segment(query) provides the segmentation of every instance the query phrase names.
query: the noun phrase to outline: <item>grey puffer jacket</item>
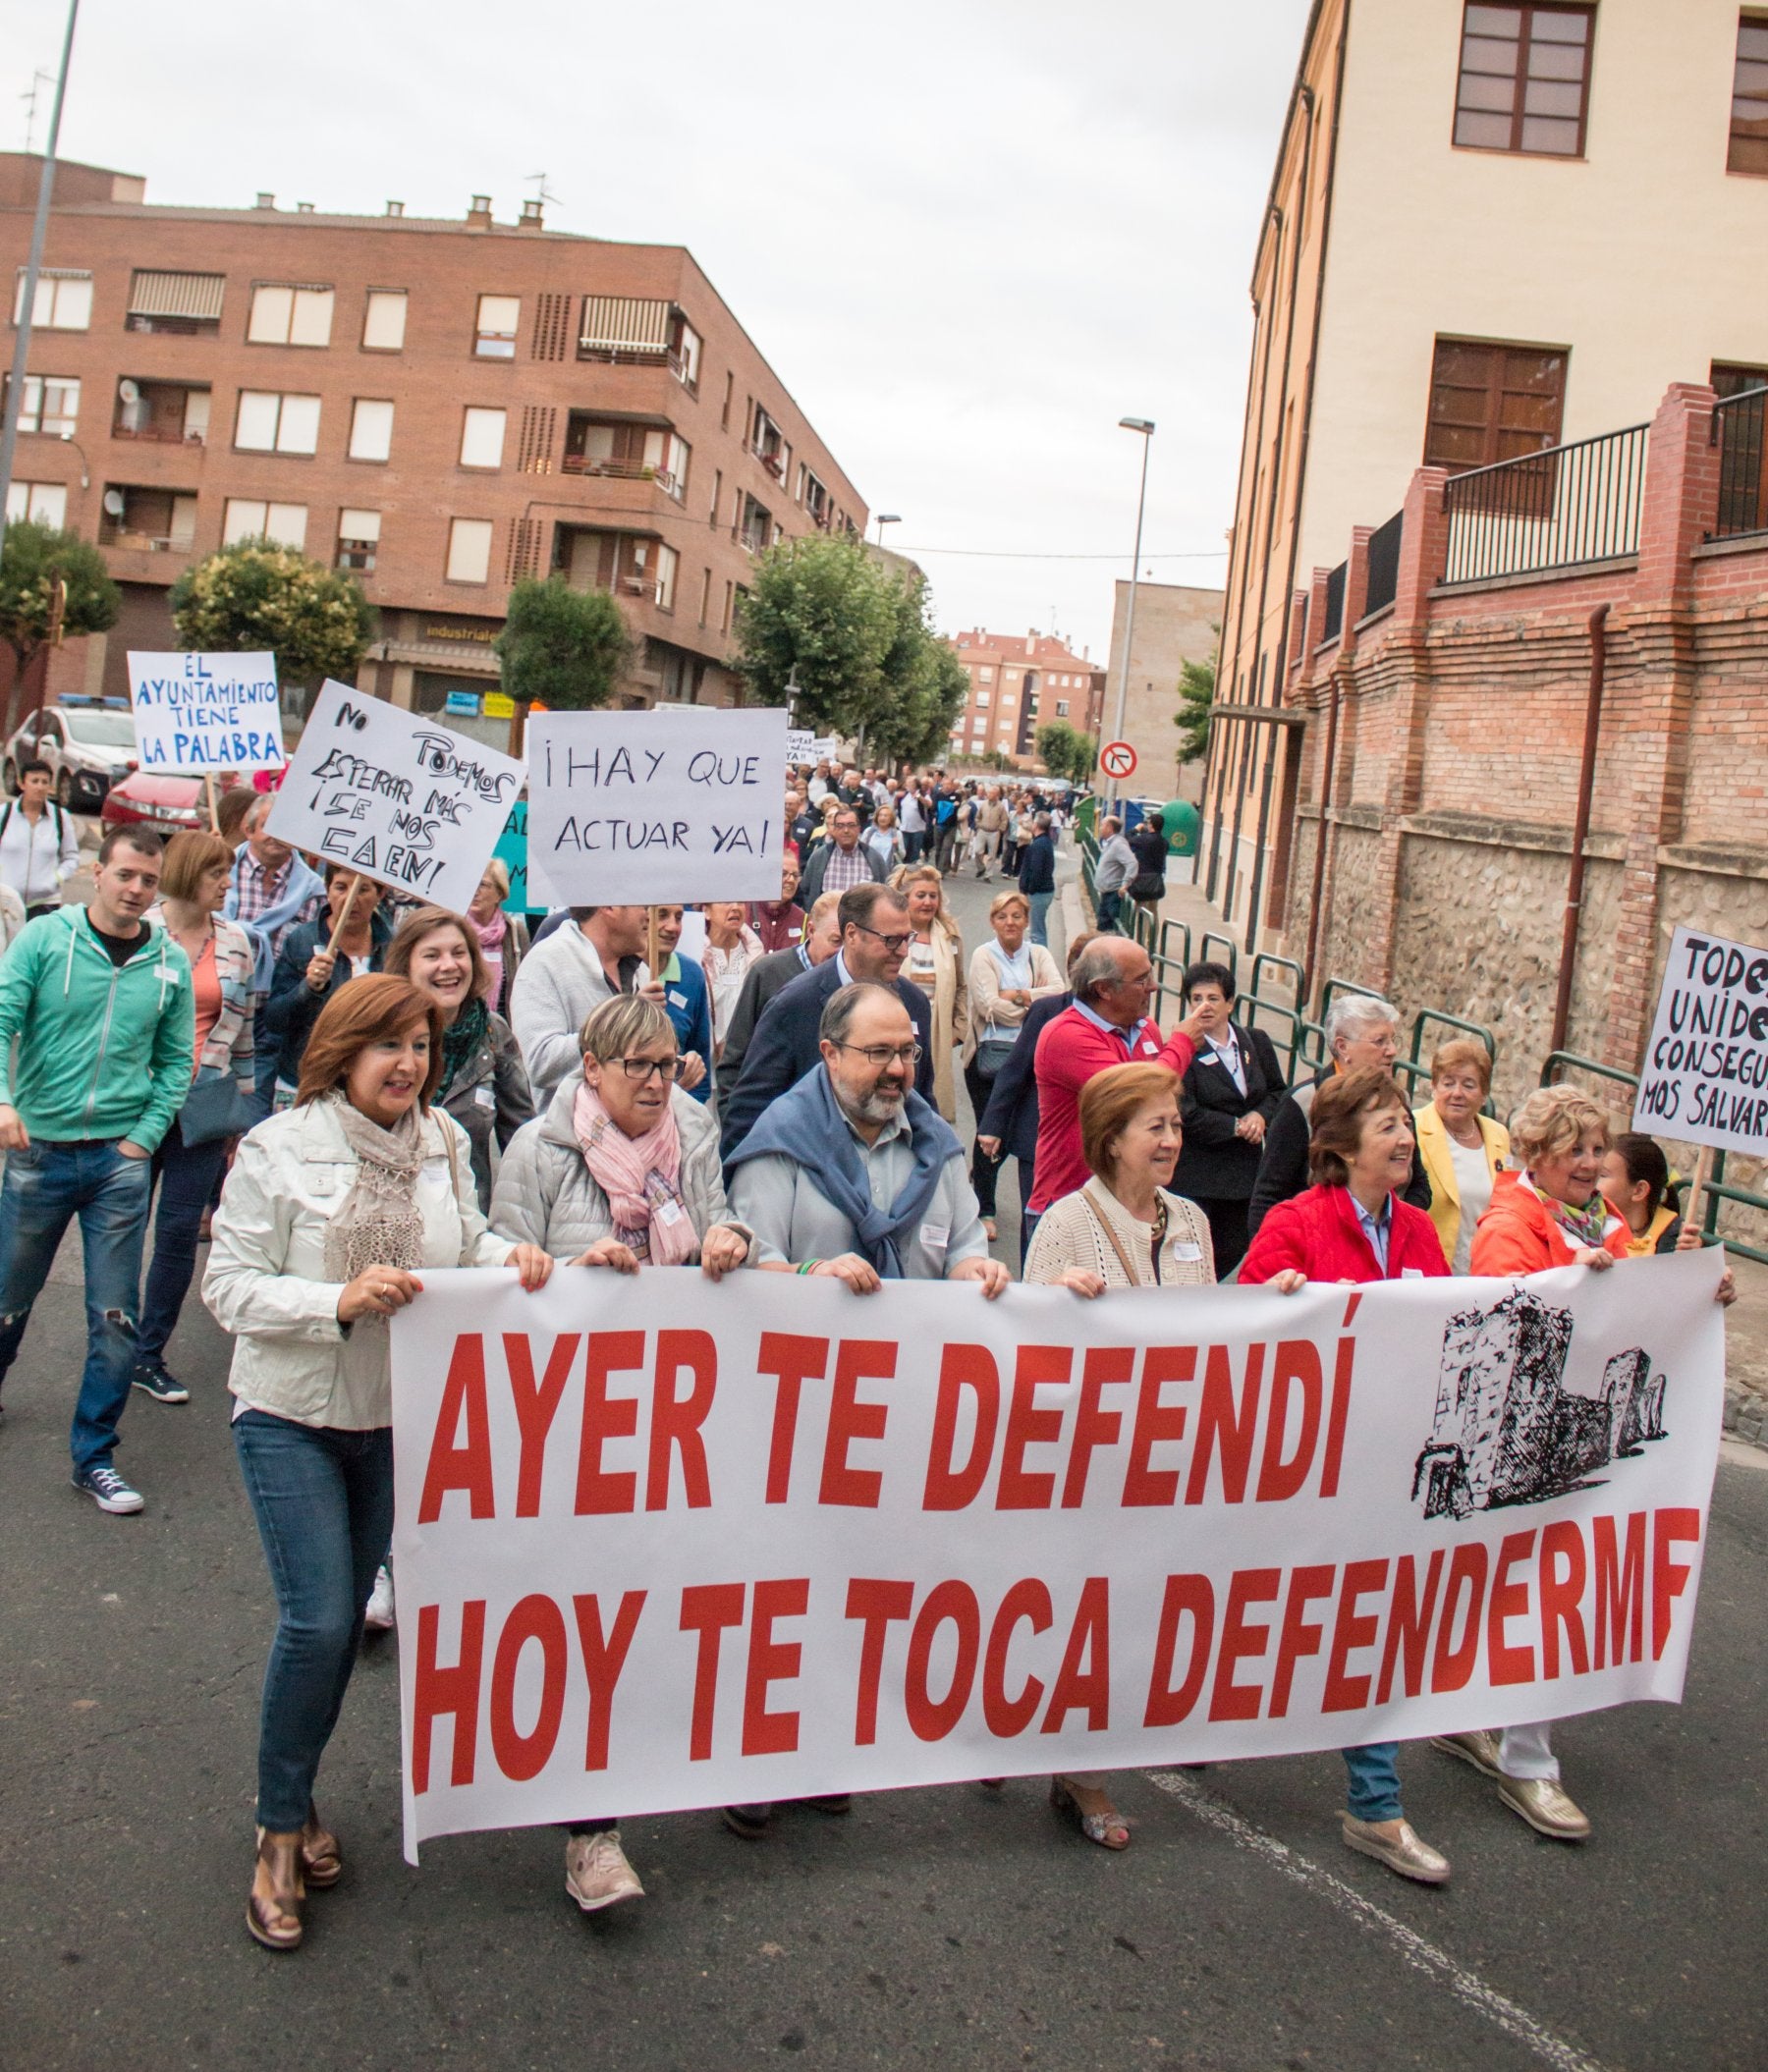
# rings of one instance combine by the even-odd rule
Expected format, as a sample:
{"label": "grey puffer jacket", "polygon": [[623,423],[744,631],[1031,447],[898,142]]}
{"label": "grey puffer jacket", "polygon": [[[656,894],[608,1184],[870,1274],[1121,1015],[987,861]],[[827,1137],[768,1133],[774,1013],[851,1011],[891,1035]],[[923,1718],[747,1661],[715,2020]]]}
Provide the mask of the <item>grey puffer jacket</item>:
{"label": "grey puffer jacket", "polygon": [[481,1212],[488,1213],[492,1189],[491,1137],[506,1151],[521,1128],[532,1120],[537,1110],[522,1055],[511,1028],[500,1013],[489,1013],[484,1037],[454,1077],[437,1103],[457,1120],[469,1138],[475,1190]]}
{"label": "grey puffer jacket", "polygon": [[[573,1128],[572,1110],[581,1079],[580,1067],[561,1082],[542,1116],[520,1130],[503,1155],[490,1211],[491,1227],[511,1241],[539,1243],[558,1259],[568,1261],[615,1231],[607,1198],[589,1171]],[[682,1145],[681,1191],[698,1238],[717,1223],[738,1226],[728,1207],[719,1158],[717,1124],[705,1108],[676,1086],[670,1098]]]}

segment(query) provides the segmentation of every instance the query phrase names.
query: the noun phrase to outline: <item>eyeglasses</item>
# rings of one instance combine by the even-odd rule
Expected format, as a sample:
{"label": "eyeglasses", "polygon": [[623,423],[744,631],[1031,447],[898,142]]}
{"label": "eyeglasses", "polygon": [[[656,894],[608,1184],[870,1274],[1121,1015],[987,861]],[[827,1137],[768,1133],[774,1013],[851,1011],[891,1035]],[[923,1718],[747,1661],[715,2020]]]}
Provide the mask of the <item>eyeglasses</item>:
{"label": "eyeglasses", "polygon": [[887,952],[894,954],[905,954],[913,939],[912,933],[885,934],[864,924],[856,922],[851,924],[863,933],[872,937],[883,945]]}
{"label": "eyeglasses", "polygon": [[863,1057],[876,1068],[883,1069],[896,1061],[909,1065],[917,1064],[924,1053],[917,1041],[900,1046],[877,1045],[859,1046],[838,1041],[838,1048],[853,1051]]}
{"label": "eyeglasses", "polygon": [[660,1060],[627,1057],[618,1061],[629,1080],[644,1084],[653,1072],[665,1083],[674,1081],[679,1075],[682,1061],[678,1058]]}

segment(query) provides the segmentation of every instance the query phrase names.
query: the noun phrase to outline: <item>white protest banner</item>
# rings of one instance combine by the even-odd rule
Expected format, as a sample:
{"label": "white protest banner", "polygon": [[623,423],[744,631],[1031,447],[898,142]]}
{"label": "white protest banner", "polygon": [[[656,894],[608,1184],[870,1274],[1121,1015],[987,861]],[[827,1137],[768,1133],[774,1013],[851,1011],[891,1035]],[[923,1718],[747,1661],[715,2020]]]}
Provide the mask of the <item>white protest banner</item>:
{"label": "white protest banner", "polygon": [[739,1271],[715,1286],[691,1269],[556,1269],[547,1289],[525,1295],[510,1273],[425,1272],[423,1293],[392,1323],[406,1847],[453,1831],[1005,1775],[1299,1752],[1549,1718],[1682,1691],[1721,1421],[1724,1354],[1718,1256],[1705,1252],[1505,1281],[1410,1281],[1371,1287],[1124,1291],[1087,1303],[1061,1289],[893,1282],[861,1299],[832,1281]]}
{"label": "white protest banner", "polygon": [[325,859],[341,859],[364,875],[464,914],[524,783],[520,760],[330,679],[323,684],[268,818],[269,832]]}
{"label": "white protest banner", "polygon": [[789,729],[786,739],[786,762],[791,766],[813,766],[817,759],[815,736],[808,730]]}
{"label": "white protest banner", "polygon": [[1768,951],[1679,926],[1674,933],[1636,1094],[1632,1126],[1723,1150],[1768,1157]]}
{"label": "white protest banner", "polygon": [[778,899],[784,841],[781,813],[787,715],[781,709],[532,713],[528,721],[529,786],[528,857],[530,884],[555,905]]}
{"label": "white protest banner", "polygon": [[138,761],[144,770],[203,771],[279,768],[286,762],[274,653],[157,653],[129,651],[127,658]]}
{"label": "white protest banner", "polygon": [[839,741],[837,736],[816,737],[813,743],[814,761],[836,761],[839,756]]}

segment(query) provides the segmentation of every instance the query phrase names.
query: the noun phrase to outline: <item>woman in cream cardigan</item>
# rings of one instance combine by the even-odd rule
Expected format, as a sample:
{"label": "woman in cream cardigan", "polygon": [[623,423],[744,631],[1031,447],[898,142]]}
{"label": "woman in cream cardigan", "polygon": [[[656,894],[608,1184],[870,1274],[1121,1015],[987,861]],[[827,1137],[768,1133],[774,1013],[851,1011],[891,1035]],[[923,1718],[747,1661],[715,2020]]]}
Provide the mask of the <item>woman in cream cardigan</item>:
{"label": "woman in cream cardigan", "polygon": [[[969,1023],[961,1052],[965,1080],[978,1130],[997,1075],[1009,1057],[1033,1001],[1063,992],[1066,980],[1046,947],[1026,943],[1030,912],[1028,897],[1012,887],[993,898],[987,912],[994,940],[982,944],[970,957],[968,974]],[[971,1179],[989,1237],[995,1237],[996,1184],[1002,1154],[990,1159],[978,1143],[972,1154]]]}
{"label": "woman in cream cardigan", "polygon": [[933,865],[901,866],[888,881],[901,892],[908,904],[912,939],[900,976],[921,987],[930,1003],[935,1095],[937,1111],[949,1124],[957,1121],[954,1054],[967,1040],[969,1020],[968,990],[961,932],[944,904],[942,873]]}
{"label": "woman in cream cardigan", "polygon": [[1480,1112],[1490,1092],[1492,1058],[1482,1042],[1457,1037],[1438,1046],[1431,1064],[1432,1100],[1413,1114],[1417,1145],[1432,1189],[1429,1210],[1451,1274],[1466,1275],[1474,1227],[1492,1197],[1494,1177],[1510,1156],[1510,1137],[1504,1126]]}

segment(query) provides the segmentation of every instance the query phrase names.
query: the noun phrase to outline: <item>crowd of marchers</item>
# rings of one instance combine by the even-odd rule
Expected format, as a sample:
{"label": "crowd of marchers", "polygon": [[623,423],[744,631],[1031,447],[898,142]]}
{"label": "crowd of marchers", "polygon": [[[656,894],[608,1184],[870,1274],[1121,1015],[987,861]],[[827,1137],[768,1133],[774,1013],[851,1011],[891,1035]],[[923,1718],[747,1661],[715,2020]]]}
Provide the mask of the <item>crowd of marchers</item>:
{"label": "crowd of marchers", "polygon": [[[891,1279],[966,1281],[993,1300],[1018,1278],[1105,1301],[1120,1289],[1381,1281],[1415,1275],[1516,1276],[1566,1264],[1598,1272],[1701,1240],[1681,1223],[1664,1152],[1569,1085],[1534,1092],[1504,1126],[1490,1115],[1491,1057],[1476,1040],[1443,1043],[1415,1113],[1396,1082],[1398,1012],[1370,996],[1339,998],[1326,1018],[1327,1069],[1290,1085],[1268,1036],[1240,1014],[1232,972],[1206,960],[1184,972],[1182,1020],[1164,1032],[1150,1015],[1154,971],[1125,910],[1162,898],[1167,850],[1157,823],[1100,823],[1096,930],[1070,935],[1060,966],[1047,939],[1067,803],[1036,786],[818,766],[788,782],[778,899],[705,904],[691,934],[682,905],[575,907],[539,917],[510,911],[508,871],[493,861],[465,914],[403,902],[340,865],[322,871],[268,832],[269,796],[228,790],[213,833],[112,830],[99,845],[89,904],[62,903],[79,842],[31,766],[0,819],[0,1379],[14,1364],[60,1241],[77,1217],[84,1245],[86,1350],[71,1423],[72,1483],[108,1514],[143,1508],[114,1458],[132,1390],[169,1406],[190,1400],[167,1350],[206,1244],[200,1298],[231,1339],[230,1428],[279,1605],[262,1695],[249,1931],[271,1949],[300,1944],[307,1896],[343,1875],[343,1850],[313,1795],[365,1628],[395,1623],[389,1317],[421,1296],[427,1268],[508,1269],[535,1287],[559,1265],[631,1275],[663,1266],[834,1278],[860,1299]],[[1549,1721],[1434,1742],[1493,1780],[1497,1801],[1542,1834],[1575,1843],[1590,1825],[1562,1781]],[[1396,1743],[1348,1748],[1344,1842],[1409,1879],[1440,1883],[1450,1863],[1406,1821]],[[564,1844],[567,1892],[587,1911],[642,1895],[614,1820],[574,1824]],[[1050,1803],[1087,1840],[1120,1851],[1131,1835],[1102,1773],[1053,1777]],[[967,949],[945,894],[955,871],[999,881],[982,941]],[[995,1253],[997,1175],[1014,1159],[1021,1206],[1019,1276]],[[767,1835],[779,1809],[733,1804],[722,1817],[744,1838]],[[851,1810],[837,1797],[799,1802],[831,1817]],[[961,1138],[960,1075],[973,1126]]]}

